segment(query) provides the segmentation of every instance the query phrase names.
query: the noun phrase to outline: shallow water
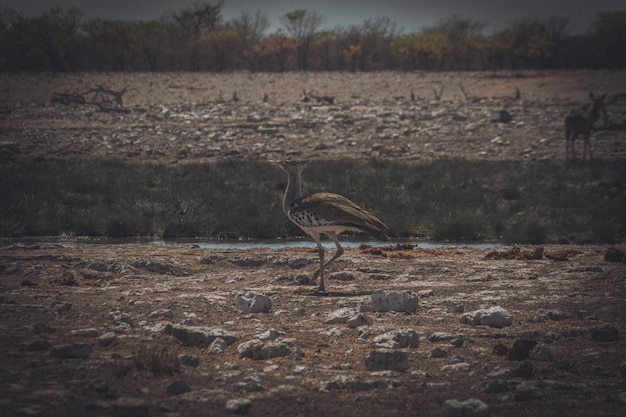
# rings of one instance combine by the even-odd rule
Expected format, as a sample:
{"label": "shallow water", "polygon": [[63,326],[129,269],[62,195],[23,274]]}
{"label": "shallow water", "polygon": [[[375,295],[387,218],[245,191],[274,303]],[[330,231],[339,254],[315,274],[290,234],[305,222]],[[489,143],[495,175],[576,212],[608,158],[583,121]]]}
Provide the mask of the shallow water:
{"label": "shallow water", "polygon": [[[213,240],[191,239],[171,239],[131,238],[118,239],[82,238],[33,238],[31,239],[4,239],[0,241],[0,246],[8,246],[14,244],[20,244],[46,246],[80,247],[84,246],[104,244],[145,245],[167,246],[172,245],[193,245],[203,249],[242,250],[259,249],[263,248],[272,249],[279,249],[299,247],[315,247],[315,243],[311,240],[302,239],[286,240]],[[436,242],[427,242],[411,240],[394,240],[385,242],[356,240],[340,240],[342,247],[347,248],[357,248],[362,244],[373,246],[392,246],[398,244],[410,244],[421,249],[429,249],[447,247],[467,247],[479,249],[489,249],[498,248],[505,245],[495,242],[482,243]],[[335,244],[331,241],[322,241],[324,248],[334,248]]]}

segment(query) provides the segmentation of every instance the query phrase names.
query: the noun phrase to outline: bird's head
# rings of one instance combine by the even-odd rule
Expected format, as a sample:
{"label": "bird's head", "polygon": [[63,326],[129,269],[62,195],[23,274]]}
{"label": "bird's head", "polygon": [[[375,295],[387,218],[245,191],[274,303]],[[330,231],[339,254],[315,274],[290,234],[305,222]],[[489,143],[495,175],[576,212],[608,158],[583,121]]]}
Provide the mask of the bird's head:
{"label": "bird's head", "polygon": [[277,166],[287,173],[298,173],[302,171],[306,166],[309,160],[295,160],[289,159],[287,160],[282,160],[278,161],[274,160],[268,161],[273,165]]}

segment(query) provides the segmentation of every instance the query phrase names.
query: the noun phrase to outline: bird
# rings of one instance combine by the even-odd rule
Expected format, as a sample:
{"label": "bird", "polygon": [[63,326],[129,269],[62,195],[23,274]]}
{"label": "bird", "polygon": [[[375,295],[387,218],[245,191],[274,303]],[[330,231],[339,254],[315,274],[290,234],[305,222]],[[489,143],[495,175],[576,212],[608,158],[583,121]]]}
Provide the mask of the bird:
{"label": "bird", "polygon": [[[342,232],[349,231],[365,233],[383,241],[390,240],[385,232],[388,228],[381,220],[371,213],[360,207],[345,197],[337,194],[326,192],[319,192],[303,196],[301,192],[301,175],[307,164],[307,160],[287,160],[283,161],[271,161],[272,164],[278,166],[289,176],[282,203],[284,212],[290,220],[306,233],[316,242],[321,267],[313,275],[313,281],[319,275],[320,281],[317,293],[327,294],[324,281],[324,269],[332,262],[341,256],[344,252],[337,236]],[[325,261],[325,252],[320,239],[322,233],[333,241],[337,250],[329,260]]]}

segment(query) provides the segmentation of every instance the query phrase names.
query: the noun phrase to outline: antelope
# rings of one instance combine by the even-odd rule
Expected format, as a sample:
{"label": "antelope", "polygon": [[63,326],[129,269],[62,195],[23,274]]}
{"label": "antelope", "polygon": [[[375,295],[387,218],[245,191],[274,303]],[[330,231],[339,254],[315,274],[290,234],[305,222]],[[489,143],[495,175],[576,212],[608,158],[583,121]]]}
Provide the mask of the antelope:
{"label": "antelope", "polygon": [[576,159],[574,144],[577,137],[581,134],[584,140],[583,155],[583,159],[586,159],[587,149],[591,160],[593,156],[590,143],[590,137],[593,127],[601,111],[606,125],[608,120],[607,113],[604,104],[605,94],[598,98],[595,98],[594,94],[590,92],[589,97],[593,103],[590,110],[589,103],[580,108],[572,109],[565,119],[566,143],[566,161],[569,157],[570,146],[571,147],[572,159]]}

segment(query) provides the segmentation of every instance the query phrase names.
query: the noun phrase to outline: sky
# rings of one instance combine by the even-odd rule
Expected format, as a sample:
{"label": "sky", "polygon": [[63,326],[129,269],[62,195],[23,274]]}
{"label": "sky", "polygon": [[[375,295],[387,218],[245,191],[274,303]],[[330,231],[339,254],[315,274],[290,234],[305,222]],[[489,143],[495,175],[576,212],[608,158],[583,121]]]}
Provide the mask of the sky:
{"label": "sky", "polygon": [[[243,10],[252,13],[262,11],[273,23],[271,30],[279,28],[278,17],[297,9],[306,9],[318,13],[323,18],[321,28],[330,29],[359,24],[369,18],[387,17],[396,23],[396,28],[406,33],[410,33],[436,24],[442,19],[453,15],[487,24],[486,31],[502,29],[515,20],[530,17],[560,16],[568,18],[568,32],[573,34],[586,31],[598,12],[605,11],[626,10],[626,0],[314,0],[222,0],[223,5],[222,12],[225,21],[239,16]],[[68,8],[75,7],[82,11],[88,19],[93,17],[118,20],[148,20],[157,19],[167,13],[191,6],[199,0],[0,0],[0,7],[8,7],[22,12],[27,15],[38,15],[44,10],[54,7]],[[201,0],[202,3],[216,4],[219,0]]]}

